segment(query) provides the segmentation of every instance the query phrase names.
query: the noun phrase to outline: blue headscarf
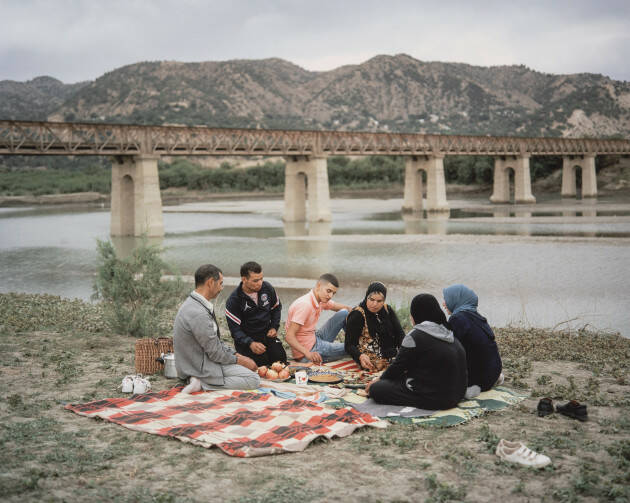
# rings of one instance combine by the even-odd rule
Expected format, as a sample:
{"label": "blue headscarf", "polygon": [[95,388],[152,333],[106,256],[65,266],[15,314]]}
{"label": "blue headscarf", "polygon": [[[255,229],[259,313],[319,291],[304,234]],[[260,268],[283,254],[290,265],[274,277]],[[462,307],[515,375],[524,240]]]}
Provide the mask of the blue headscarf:
{"label": "blue headscarf", "polygon": [[477,312],[478,298],[474,291],[462,284],[455,284],[443,289],[443,296],[448,310],[453,314],[463,311]]}

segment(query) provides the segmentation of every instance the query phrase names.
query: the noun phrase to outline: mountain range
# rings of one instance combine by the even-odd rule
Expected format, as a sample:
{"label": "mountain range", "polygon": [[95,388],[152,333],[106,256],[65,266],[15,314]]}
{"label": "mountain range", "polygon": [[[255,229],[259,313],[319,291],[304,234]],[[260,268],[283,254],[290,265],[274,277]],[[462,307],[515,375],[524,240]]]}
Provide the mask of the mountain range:
{"label": "mountain range", "polygon": [[242,127],[353,130],[430,133],[584,137],[628,137],[630,133],[630,82],[618,81],[596,74],[555,75],[538,72],[521,65],[484,67],[458,63],[426,62],[401,54],[393,56],[377,56],[361,64],[343,66],[329,71],[313,72],[281,59],[248,60],[190,63],[168,61],[136,63],[113,70],[92,81],[65,84],[51,77],[39,77],[27,82],[0,81],[0,119],[130,123],[206,125],[216,127]]}

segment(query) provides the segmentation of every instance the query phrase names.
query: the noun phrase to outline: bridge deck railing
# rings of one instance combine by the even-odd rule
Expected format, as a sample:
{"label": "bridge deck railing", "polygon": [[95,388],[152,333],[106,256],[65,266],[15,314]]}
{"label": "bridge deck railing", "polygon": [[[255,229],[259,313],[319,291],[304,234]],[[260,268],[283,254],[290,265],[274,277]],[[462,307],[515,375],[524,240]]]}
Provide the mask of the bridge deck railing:
{"label": "bridge deck railing", "polygon": [[0,124],[0,154],[9,155],[126,155],[211,156],[260,155],[279,156],[376,155],[435,156],[452,155],[491,155],[496,156],[630,154],[630,140],[623,139],[487,136],[445,135],[403,133],[245,129],[178,126],[152,126],[112,124],[12,121],[2,120]]}

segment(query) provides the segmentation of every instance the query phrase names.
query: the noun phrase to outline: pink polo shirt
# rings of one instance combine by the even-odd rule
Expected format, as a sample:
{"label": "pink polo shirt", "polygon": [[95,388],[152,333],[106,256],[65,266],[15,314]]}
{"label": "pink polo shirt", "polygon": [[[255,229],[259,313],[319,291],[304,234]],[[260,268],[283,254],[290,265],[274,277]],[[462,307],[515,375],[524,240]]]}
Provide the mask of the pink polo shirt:
{"label": "pink polo shirt", "polygon": [[[318,303],[313,291],[313,289],[306,294],[298,298],[290,305],[285,326],[287,330],[291,322],[297,323],[300,327],[297,332],[296,338],[302,345],[310,350],[314,346],[316,341],[315,330],[322,310],[330,310],[337,306],[333,300],[323,303]],[[304,355],[292,348],[293,357],[300,360]]]}

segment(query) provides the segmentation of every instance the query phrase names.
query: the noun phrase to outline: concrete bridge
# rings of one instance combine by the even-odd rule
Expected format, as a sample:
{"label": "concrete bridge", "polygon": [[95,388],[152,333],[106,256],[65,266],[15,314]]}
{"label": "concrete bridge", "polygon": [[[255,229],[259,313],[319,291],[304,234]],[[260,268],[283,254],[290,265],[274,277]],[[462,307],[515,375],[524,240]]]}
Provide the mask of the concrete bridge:
{"label": "concrete bridge", "polygon": [[595,156],[609,154],[630,155],[630,140],[506,137],[357,132],[236,129],[178,126],[152,126],[48,122],[0,121],[0,155],[95,155],[112,157],[111,235],[135,235],[162,236],[164,232],[157,163],[160,156],[247,156],[256,155],[283,156],[286,160],[284,221],[331,221],[326,157],[334,155],[388,155],[405,157],[405,177],[403,211],[419,211],[423,209],[423,184],[422,171],[426,172],[426,210],[434,212],[448,211],[443,160],[446,155],[485,155],[495,157],[493,193],[490,200],[495,203],[510,202],[510,172],[514,172],[514,198],[516,203],[535,203],[532,193],[529,162],[532,155],[563,156],[562,196],[576,196],[576,169],[582,172],[582,197],[593,197],[597,195]]}

